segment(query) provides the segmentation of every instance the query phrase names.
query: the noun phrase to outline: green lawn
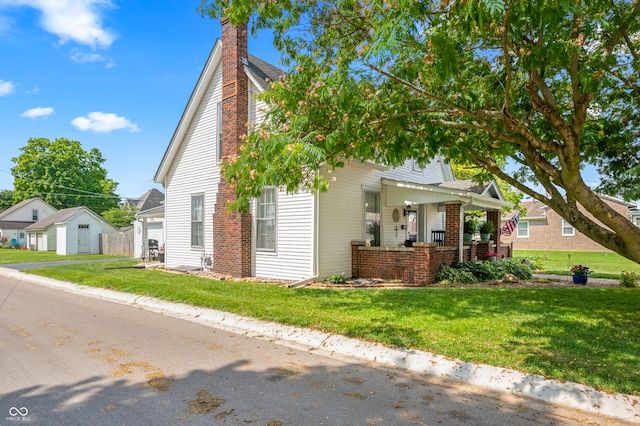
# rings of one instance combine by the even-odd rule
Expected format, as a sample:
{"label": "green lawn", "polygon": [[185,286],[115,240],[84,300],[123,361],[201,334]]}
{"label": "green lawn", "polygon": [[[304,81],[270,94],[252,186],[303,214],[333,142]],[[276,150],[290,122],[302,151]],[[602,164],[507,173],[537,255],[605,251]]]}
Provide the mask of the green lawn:
{"label": "green lawn", "polygon": [[61,256],[51,251],[47,252],[11,249],[0,249],[0,264],[22,263],[29,262],[41,262],[67,260],[79,260],[112,258],[115,256],[91,255],[86,254],[78,255]]}
{"label": "green lawn", "polygon": [[85,285],[101,287],[221,310],[291,325],[302,326],[400,347],[419,349],[468,361],[488,364],[585,384],[601,390],[626,393],[640,396],[640,335],[637,331],[640,323],[640,289],[553,288],[541,289],[496,288],[490,289],[475,288],[367,289],[332,290],[304,288],[292,289],[271,284],[217,281],[188,275],[170,274],[160,271],[133,269],[104,269],[113,266],[132,265],[136,262],[117,262],[80,264],[70,267],[52,267],[27,271]]}
{"label": "green lawn", "polygon": [[580,264],[588,266],[593,272],[590,277],[599,278],[610,278],[619,279],[621,270],[640,273],[640,264],[635,263],[613,252],[588,252],[566,251],[547,251],[525,250],[514,250],[514,257],[521,258],[536,259],[542,263],[542,269],[545,273],[563,275],[571,275],[570,270],[573,265]]}

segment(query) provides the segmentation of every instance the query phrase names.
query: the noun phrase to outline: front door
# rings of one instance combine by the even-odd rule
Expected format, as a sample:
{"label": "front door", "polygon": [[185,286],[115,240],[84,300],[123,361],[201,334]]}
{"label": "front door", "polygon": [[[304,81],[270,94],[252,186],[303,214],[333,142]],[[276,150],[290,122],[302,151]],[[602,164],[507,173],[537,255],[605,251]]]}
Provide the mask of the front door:
{"label": "front door", "polygon": [[79,224],[78,227],[78,253],[90,253],[90,230],[88,224]]}

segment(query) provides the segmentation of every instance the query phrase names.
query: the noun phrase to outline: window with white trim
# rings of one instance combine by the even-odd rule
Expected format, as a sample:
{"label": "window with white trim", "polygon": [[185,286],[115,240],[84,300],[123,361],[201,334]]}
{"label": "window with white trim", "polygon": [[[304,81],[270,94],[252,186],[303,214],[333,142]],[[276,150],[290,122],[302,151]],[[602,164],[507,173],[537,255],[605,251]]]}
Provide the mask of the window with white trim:
{"label": "window with white trim", "polygon": [[265,187],[262,192],[256,203],[256,250],[275,251],[276,247],[276,187]]}
{"label": "window with white trim", "polygon": [[564,219],[562,219],[562,236],[574,236],[575,234],[575,228]]}
{"label": "window with white trim", "polygon": [[195,194],[191,196],[191,246],[195,248],[202,248],[204,245],[204,194]]}
{"label": "window with white trim", "polygon": [[529,238],[529,222],[527,221],[519,221],[517,225],[517,235],[516,233],[517,238]]}
{"label": "window with white trim", "polygon": [[32,209],[32,219],[33,221],[37,221],[39,220],[38,217],[39,217],[38,213],[38,209]]}

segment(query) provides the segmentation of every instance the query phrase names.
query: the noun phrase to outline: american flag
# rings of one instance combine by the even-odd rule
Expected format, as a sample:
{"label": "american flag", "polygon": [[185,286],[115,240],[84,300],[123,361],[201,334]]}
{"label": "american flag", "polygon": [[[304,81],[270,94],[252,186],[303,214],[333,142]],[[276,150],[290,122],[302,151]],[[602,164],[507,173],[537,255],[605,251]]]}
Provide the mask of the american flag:
{"label": "american flag", "polygon": [[520,212],[518,211],[500,230],[501,234],[506,236],[510,236],[512,232],[516,229],[518,221],[520,216]]}

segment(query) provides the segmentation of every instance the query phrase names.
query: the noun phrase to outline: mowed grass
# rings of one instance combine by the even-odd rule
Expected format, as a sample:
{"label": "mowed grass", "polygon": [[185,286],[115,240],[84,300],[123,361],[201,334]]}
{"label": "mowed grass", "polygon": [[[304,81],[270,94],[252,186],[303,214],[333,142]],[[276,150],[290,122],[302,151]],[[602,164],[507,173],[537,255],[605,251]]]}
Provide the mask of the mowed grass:
{"label": "mowed grass", "polygon": [[129,269],[104,269],[136,263],[122,262],[79,264],[72,267],[48,267],[28,272],[83,284],[211,308],[290,325],[301,326],[400,347],[424,350],[470,362],[483,363],[585,384],[606,391],[640,395],[640,308],[640,289],[553,288],[537,289],[513,288],[483,288],[353,289],[333,290],[305,288],[291,289],[273,284],[219,281],[200,277],[151,270]]}
{"label": "mowed grass", "polygon": [[53,251],[46,252],[12,249],[0,249],[0,264],[7,264],[33,262],[61,261],[68,260],[86,260],[110,258],[113,258],[117,256],[92,255],[90,254],[70,255],[62,256],[58,255]]}
{"label": "mowed grass", "polygon": [[610,252],[590,252],[568,251],[549,251],[527,250],[514,250],[513,256],[517,258],[540,259],[545,273],[559,275],[571,275],[570,269],[574,265],[580,264],[588,266],[593,272],[590,276],[594,278],[608,278],[619,279],[621,271],[635,272],[640,274],[640,265],[625,258],[616,253]]}

